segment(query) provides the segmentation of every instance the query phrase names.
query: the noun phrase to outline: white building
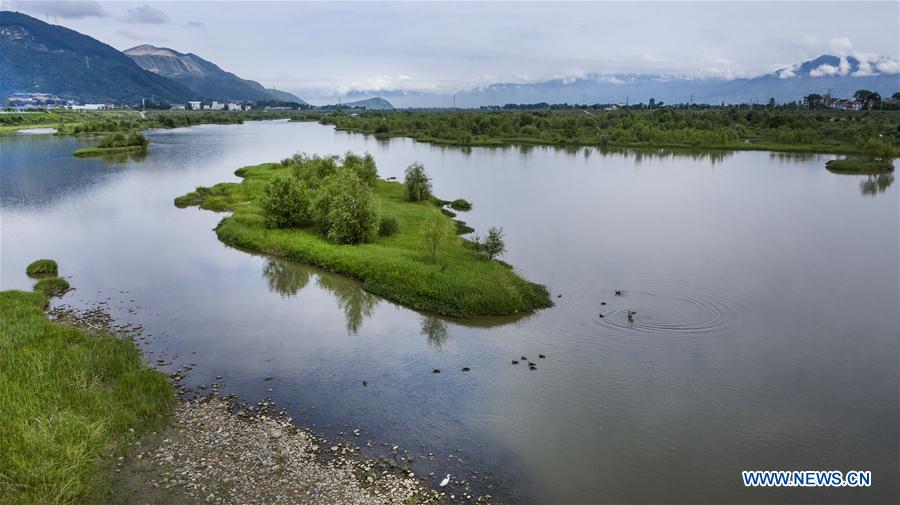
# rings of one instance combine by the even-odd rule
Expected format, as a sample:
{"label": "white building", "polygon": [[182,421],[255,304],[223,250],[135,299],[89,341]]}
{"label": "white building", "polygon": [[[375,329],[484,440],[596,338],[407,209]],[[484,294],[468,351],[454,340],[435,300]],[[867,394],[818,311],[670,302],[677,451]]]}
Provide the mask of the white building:
{"label": "white building", "polygon": [[228,104],[227,105],[227,110],[232,111],[240,111],[243,109],[242,108],[241,104],[234,103],[230,103]]}
{"label": "white building", "polygon": [[72,105],[72,110],[103,110],[108,108],[108,106],[104,104],[85,104],[83,105]]}
{"label": "white building", "polygon": [[202,105],[201,101],[187,101],[188,105],[190,105],[191,109],[196,110],[200,110],[202,109]]}
{"label": "white building", "polygon": [[212,110],[223,110],[225,109],[225,105],[224,103],[220,103],[216,101],[212,101],[212,102],[209,108]]}

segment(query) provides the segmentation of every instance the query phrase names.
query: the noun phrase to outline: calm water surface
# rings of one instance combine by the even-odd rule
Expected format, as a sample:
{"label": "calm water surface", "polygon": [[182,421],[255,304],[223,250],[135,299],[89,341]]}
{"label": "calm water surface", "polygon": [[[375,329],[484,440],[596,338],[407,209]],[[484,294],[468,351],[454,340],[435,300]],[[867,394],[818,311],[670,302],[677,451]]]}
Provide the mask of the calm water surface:
{"label": "calm water surface", "polygon": [[[415,457],[414,469],[434,484],[446,473],[468,481],[473,491],[522,502],[603,503],[898,502],[898,383],[900,280],[898,190],[892,179],[835,175],[823,169],[827,156],[792,157],[758,151],[697,156],[541,148],[441,148],[402,139],[383,141],[310,123],[261,122],[153,131],[149,156],[111,161],[71,157],[83,140],[42,135],[0,137],[2,217],[0,284],[1,289],[31,289],[23,269],[33,258],[53,257],[76,289],[59,302],[85,307],[103,300],[114,315],[145,326],[147,360],[166,359],[165,371],[196,363],[185,382],[190,386],[224,382],[223,391],[254,402],[269,395],[303,424],[334,440],[373,441],[370,455],[388,455],[393,445]],[[423,161],[440,197],[470,199],[475,209],[460,216],[481,233],[496,225],[506,229],[508,260],[528,279],[548,285],[557,306],[517,320],[449,321],[417,313],[360,290],[358,283],[314,269],[232,249],[219,242],[212,230],[223,215],[173,207],[172,199],[198,186],[236,179],[232,172],[242,165],[277,160],[299,151],[326,154],[371,151],[383,176],[401,176],[405,165]],[[874,487],[866,489],[747,490],[741,486],[741,469],[871,469]],[[509,364],[512,358],[545,354],[535,372]],[[628,309],[638,311],[633,324],[626,319]]]}

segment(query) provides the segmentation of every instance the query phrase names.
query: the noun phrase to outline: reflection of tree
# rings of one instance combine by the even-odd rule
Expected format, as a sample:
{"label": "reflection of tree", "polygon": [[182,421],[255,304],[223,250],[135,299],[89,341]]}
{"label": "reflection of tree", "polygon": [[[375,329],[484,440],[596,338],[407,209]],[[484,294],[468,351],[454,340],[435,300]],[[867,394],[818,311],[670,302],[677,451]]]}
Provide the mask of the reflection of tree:
{"label": "reflection of tree", "polygon": [[267,280],[270,291],[279,293],[281,295],[287,297],[294,296],[308,284],[310,279],[310,274],[307,268],[300,265],[294,265],[286,262],[273,259],[268,259],[263,269],[263,277]]}
{"label": "reflection of tree", "polygon": [[886,191],[894,181],[894,174],[879,174],[868,176],[865,180],[860,182],[860,190],[863,195],[873,196]]}
{"label": "reflection of tree", "polygon": [[438,348],[441,348],[445,342],[448,336],[447,326],[445,322],[434,317],[424,316],[421,320],[421,333],[426,336],[429,344],[433,345]]}
{"label": "reflection of tree", "polygon": [[371,316],[380,299],[376,295],[366,292],[358,282],[333,275],[319,274],[317,283],[320,287],[330,292],[336,297],[339,306],[345,314],[348,333],[353,334],[357,333],[364,319]]}

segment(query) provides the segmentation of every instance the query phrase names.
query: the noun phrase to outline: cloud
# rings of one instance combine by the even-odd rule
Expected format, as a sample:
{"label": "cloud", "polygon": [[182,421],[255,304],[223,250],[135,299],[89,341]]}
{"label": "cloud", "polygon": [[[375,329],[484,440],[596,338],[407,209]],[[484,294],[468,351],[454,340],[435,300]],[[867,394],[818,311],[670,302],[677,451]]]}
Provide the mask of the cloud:
{"label": "cloud", "polygon": [[892,59],[885,59],[875,64],[875,66],[879,72],[886,74],[900,74],[900,60]]}
{"label": "cloud", "polygon": [[831,50],[835,55],[842,56],[846,56],[852,49],[853,45],[851,41],[848,37],[840,37],[838,38],[831,39],[830,44]]}
{"label": "cloud", "polygon": [[130,30],[117,30],[115,33],[120,36],[127,39],[134,41],[141,42],[167,42],[168,39]]}
{"label": "cloud", "polygon": [[191,21],[187,22],[187,26],[194,28],[201,29],[205,29],[205,23],[204,23],[200,21]]}
{"label": "cloud", "polygon": [[829,64],[823,64],[816,68],[810,71],[809,76],[814,77],[833,76],[838,75],[843,76],[849,74],[850,66],[848,59],[845,57],[841,57],[838,66],[834,66]]}
{"label": "cloud", "polygon": [[788,79],[796,77],[796,73],[799,68],[799,64],[795,64],[788,67],[781,69],[778,73],[779,79]]}
{"label": "cloud", "polygon": [[128,10],[122,20],[128,23],[159,24],[163,24],[167,23],[169,19],[166,13],[147,4],[134,8]]}
{"label": "cloud", "polygon": [[43,16],[56,17],[66,19],[79,19],[93,17],[105,17],[107,14],[97,1],[6,1],[3,9],[17,10],[30,13],[39,16]]}

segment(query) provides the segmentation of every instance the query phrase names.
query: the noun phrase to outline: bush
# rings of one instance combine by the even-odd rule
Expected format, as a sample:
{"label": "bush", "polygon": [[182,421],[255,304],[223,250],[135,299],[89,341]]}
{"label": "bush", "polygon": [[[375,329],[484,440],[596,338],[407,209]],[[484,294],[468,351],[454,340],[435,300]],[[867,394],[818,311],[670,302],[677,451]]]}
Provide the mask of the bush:
{"label": "bush", "polygon": [[506,251],[505,247],[505,243],[503,239],[503,229],[499,228],[493,227],[489,229],[488,234],[484,239],[476,236],[475,241],[478,250],[487,256],[492,260],[500,256]]}
{"label": "bush", "polygon": [[26,274],[31,277],[44,276],[56,276],[58,272],[58,267],[56,261],[49,259],[39,259],[28,265],[26,269]]}
{"label": "bush", "polygon": [[472,209],[472,204],[464,199],[455,199],[450,204],[451,208],[458,211],[468,211]]}
{"label": "bush", "polygon": [[136,146],[146,148],[149,144],[149,140],[141,133],[136,132],[128,135],[121,133],[115,133],[104,136],[99,146],[102,148],[111,148]]}
{"label": "bush", "polygon": [[373,200],[371,190],[359,177],[353,169],[341,168],[333,175],[325,179],[315,196],[310,207],[312,219],[321,233],[330,241],[341,244],[353,244],[369,242],[378,224],[378,219]]}
{"label": "bush", "polygon": [[392,236],[396,234],[399,228],[399,225],[397,219],[391,216],[382,217],[379,223],[379,235],[384,237],[388,236]]}
{"label": "bush", "polygon": [[446,221],[440,214],[435,214],[425,222],[422,231],[422,235],[423,241],[427,250],[430,255],[432,260],[436,260],[437,255],[441,246],[448,236],[448,229]]}
{"label": "bush", "polygon": [[304,183],[294,177],[282,176],[273,179],[266,185],[259,203],[267,228],[290,228],[306,226],[312,222],[310,215],[310,191]]}
{"label": "bush", "polygon": [[431,195],[431,182],[424,169],[421,163],[416,162],[406,168],[405,175],[404,184],[406,192],[406,197],[408,201],[422,201],[428,199]]}
{"label": "bush", "polygon": [[67,292],[70,288],[69,283],[64,279],[57,277],[48,277],[38,281],[34,287],[34,291],[41,292],[48,296],[61,296]]}
{"label": "bush", "polygon": [[343,166],[354,170],[359,178],[369,186],[374,187],[377,177],[377,170],[374,158],[369,152],[361,157],[349,152],[345,154]]}

